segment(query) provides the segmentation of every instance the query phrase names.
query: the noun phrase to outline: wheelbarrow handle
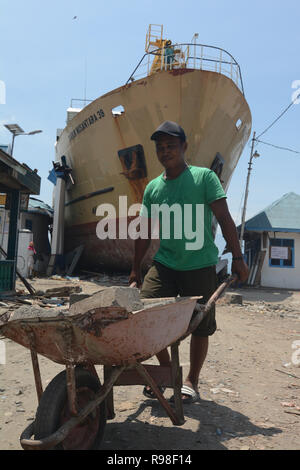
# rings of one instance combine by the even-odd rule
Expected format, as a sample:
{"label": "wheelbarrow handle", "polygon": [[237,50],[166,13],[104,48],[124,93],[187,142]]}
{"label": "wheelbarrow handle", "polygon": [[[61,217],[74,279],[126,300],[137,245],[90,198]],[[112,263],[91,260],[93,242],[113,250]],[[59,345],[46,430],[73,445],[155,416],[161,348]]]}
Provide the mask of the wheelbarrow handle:
{"label": "wheelbarrow handle", "polygon": [[[238,278],[237,274],[233,274],[220,285],[217,289],[212,295],[204,306],[204,310],[210,311],[213,306],[214,306],[216,302],[220,297],[223,293],[230,285],[238,280]],[[196,304],[199,305],[201,304]]]}
{"label": "wheelbarrow handle", "polygon": [[189,327],[185,335],[180,339],[183,339],[193,332],[204,318],[210,311],[220,297],[223,293],[230,285],[238,280],[237,274],[233,274],[221,284],[208,300],[206,304],[201,304],[197,303],[194,310],[195,315],[192,319],[190,323]]}

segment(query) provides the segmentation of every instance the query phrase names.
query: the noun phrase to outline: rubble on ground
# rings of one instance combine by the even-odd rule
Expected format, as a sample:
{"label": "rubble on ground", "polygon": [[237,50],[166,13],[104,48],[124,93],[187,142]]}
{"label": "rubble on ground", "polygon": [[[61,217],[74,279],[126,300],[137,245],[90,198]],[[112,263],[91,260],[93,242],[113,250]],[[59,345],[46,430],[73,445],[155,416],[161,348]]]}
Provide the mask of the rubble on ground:
{"label": "rubble on ground", "polygon": [[283,317],[300,318],[300,303],[293,303],[289,304],[261,301],[260,300],[251,302],[249,301],[231,301],[231,298],[225,298],[225,296],[218,302],[229,304],[234,308],[239,308],[243,307],[246,311],[259,313],[277,314]]}

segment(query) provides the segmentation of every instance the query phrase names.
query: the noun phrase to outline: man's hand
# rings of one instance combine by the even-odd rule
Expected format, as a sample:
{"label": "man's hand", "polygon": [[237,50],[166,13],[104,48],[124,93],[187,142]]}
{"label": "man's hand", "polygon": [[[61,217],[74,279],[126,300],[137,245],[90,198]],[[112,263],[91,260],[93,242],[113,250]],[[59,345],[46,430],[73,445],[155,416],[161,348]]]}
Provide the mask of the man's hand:
{"label": "man's hand", "polygon": [[129,278],[129,283],[130,287],[136,287],[140,288],[142,284],[142,278],[141,269],[142,261],[150,245],[151,241],[151,230],[149,227],[152,225],[148,223],[148,226],[149,231],[147,239],[143,239],[139,238],[135,240],[134,249],[134,258],[131,272]]}
{"label": "man's hand", "polygon": [[134,271],[136,270],[132,270],[129,277],[129,286],[131,287],[135,287],[140,288],[142,284],[142,276],[140,270]]}
{"label": "man's hand", "polygon": [[233,255],[233,258],[241,258],[243,259],[232,260],[232,274],[237,274],[240,282],[244,282],[248,279],[249,271],[247,264],[244,261],[241,250],[237,232],[236,227],[228,209],[227,203],[225,198],[222,198],[211,203],[210,206],[221,228],[223,236],[225,239],[229,248]]}
{"label": "man's hand", "polygon": [[246,282],[248,278],[249,272],[249,270],[247,265],[242,258],[241,260],[240,260],[234,260],[233,259],[231,268],[232,274],[237,274],[240,282]]}

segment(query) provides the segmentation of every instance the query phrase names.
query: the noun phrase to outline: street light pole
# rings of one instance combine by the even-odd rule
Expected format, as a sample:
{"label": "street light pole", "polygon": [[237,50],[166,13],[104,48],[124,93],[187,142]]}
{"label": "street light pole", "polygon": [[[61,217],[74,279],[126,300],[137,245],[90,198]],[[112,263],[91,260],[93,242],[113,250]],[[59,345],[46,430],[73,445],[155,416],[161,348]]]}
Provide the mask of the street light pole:
{"label": "street light pole", "polygon": [[252,161],[254,157],[259,157],[259,155],[257,152],[253,153],[254,149],[255,140],[256,132],[254,132],[253,135],[251,148],[250,159],[248,163],[249,164],[248,168],[248,172],[247,176],[245,193],[244,200],[243,210],[242,215],[241,229],[240,236],[240,245],[242,249],[242,247],[243,240],[245,225],[246,209],[249,190],[250,173],[252,169]]}
{"label": "street light pole", "polygon": [[11,157],[13,155],[14,143],[15,138],[16,134],[13,133],[12,139],[11,152]]}

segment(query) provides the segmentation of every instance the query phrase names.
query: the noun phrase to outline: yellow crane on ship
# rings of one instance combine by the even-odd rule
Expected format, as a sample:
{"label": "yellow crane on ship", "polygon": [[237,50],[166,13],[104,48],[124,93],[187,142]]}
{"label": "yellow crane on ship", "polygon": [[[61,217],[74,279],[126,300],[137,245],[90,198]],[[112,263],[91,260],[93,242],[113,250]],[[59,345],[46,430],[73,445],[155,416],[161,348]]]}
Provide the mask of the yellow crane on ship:
{"label": "yellow crane on ship", "polygon": [[181,48],[175,48],[170,39],[163,39],[163,25],[151,24],[150,23],[146,36],[145,52],[149,54],[149,59],[150,56],[154,57],[152,62],[149,61],[148,74],[149,75],[158,71],[176,68],[184,68],[186,64],[186,59],[189,54],[188,46],[184,53]]}

